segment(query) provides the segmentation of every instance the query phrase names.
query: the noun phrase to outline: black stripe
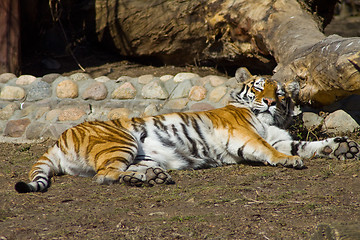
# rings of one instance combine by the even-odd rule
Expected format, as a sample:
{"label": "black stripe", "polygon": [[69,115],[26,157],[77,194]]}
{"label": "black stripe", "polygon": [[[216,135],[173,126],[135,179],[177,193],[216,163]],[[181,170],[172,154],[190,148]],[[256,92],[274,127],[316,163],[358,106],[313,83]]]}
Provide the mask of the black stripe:
{"label": "black stripe", "polygon": [[292,142],[291,145],[291,155],[298,155],[299,145],[300,147],[300,142]]}

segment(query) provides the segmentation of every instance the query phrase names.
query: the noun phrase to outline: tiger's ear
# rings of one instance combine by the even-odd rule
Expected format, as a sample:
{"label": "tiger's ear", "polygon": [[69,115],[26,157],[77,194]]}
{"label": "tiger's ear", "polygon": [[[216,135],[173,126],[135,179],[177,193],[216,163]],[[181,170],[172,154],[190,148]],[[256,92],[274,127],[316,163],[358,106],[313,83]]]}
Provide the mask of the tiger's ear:
{"label": "tiger's ear", "polygon": [[235,74],[235,79],[236,79],[238,83],[242,83],[245,82],[252,77],[251,73],[246,69],[248,68],[242,67],[240,68],[238,68]]}

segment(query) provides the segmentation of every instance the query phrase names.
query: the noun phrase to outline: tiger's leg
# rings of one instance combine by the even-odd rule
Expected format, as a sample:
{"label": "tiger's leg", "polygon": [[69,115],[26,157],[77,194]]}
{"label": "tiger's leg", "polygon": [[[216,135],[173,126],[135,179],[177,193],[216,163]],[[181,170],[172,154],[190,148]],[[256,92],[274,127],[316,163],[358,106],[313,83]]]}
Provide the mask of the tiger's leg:
{"label": "tiger's leg", "polygon": [[301,157],[283,153],[277,150],[272,146],[263,138],[255,132],[250,130],[245,132],[243,128],[242,131],[237,132],[233,131],[231,138],[224,144],[228,146],[228,150],[231,154],[236,155],[241,159],[248,161],[252,161],[261,162],[272,165],[272,166],[281,165],[288,167],[301,168],[303,167],[303,163]]}
{"label": "tiger's leg", "polygon": [[319,157],[323,157],[334,158],[343,160],[352,158],[359,159],[360,155],[360,146],[354,141],[350,140],[346,137],[339,137],[331,138],[320,141],[298,141],[292,140],[289,134],[284,130],[278,128],[274,126],[270,126],[267,130],[267,141],[280,152],[291,155],[297,155],[303,158]]}
{"label": "tiger's leg", "polygon": [[[131,164],[127,170],[127,171],[131,172],[135,172],[139,174],[143,174],[145,183],[150,185],[159,184],[173,184],[174,182],[171,177],[157,162],[150,159],[146,159],[148,160],[141,160],[132,165]],[[132,185],[138,185],[137,180],[134,176],[130,175],[125,175],[122,179],[123,182]]]}
{"label": "tiger's leg", "polygon": [[136,155],[137,151],[137,145],[133,144],[134,145],[128,144],[123,146],[116,143],[105,142],[106,146],[102,147],[100,151],[94,151],[89,154],[89,157],[94,159],[94,161],[96,172],[94,179],[97,183],[102,184],[111,184],[121,182],[125,176],[130,176],[135,180],[133,185],[137,185],[137,182],[141,183],[146,179],[144,174],[129,170],[128,166],[132,164]]}
{"label": "tiger's leg", "polygon": [[336,138],[331,138],[320,141],[315,141],[311,142],[307,141],[281,141],[274,144],[274,147],[280,151],[285,153],[294,155],[298,155],[304,158],[319,157],[324,157],[338,159],[342,160],[349,159],[359,159],[360,155],[360,149],[359,145],[355,142],[345,137],[334,137]]}

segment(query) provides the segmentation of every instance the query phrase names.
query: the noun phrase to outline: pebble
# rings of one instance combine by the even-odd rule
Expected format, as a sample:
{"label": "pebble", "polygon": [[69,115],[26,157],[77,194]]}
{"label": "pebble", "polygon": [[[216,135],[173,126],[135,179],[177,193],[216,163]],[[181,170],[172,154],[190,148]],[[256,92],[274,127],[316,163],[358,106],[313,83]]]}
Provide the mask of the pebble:
{"label": "pebble", "polygon": [[72,108],[65,109],[60,112],[58,117],[59,121],[74,121],[79,120],[82,116],[86,115],[85,111],[82,109],[76,107],[72,107]]}
{"label": "pebble", "polygon": [[11,103],[7,105],[2,109],[0,111],[0,120],[7,120],[11,118],[11,117],[18,108],[17,104],[15,103]]}
{"label": "pebble", "polygon": [[16,84],[19,85],[28,85],[34,82],[35,80],[36,82],[36,77],[35,77],[31,75],[22,75],[16,80]]}
{"label": "pebble", "polygon": [[98,82],[104,83],[112,80],[106,76],[101,76],[94,79],[94,80]]}
{"label": "pebble", "polygon": [[172,75],[164,75],[160,77],[160,80],[164,82],[169,81],[169,80],[174,78],[174,76]]}
{"label": "pebble", "polygon": [[126,82],[124,83],[114,90],[112,94],[111,93],[111,98],[116,99],[132,99],[136,97],[137,91],[135,87],[129,82]]}
{"label": "pebble", "polygon": [[4,133],[5,136],[14,137],[21,137],[24,133],[26,129],[26,128],[31,122],[32,121],[28,118],[26,118],[24,119],[12,120],[8,121],[8,122],[5,128]]}
{"label": "pebble", "polygon": [[176,74],[173,80],[177,83],[182,82],[186,80],[190,80],[195,78],[199,78],[199,75],[194,73],[179,73],[177,74]]}
{"label": "pebble", "polygon": [[46,82],[50,84],[55,81],[58,77],[61,77],[61,75],[57,73],[50,73],[52,74],[47,74],[42,77],[42,81]]}
{"label": "pebble", "polygon": [[27,101],[36,101],[41,100],[47,98],[51,96],[51,85],[48,83],[43,81],[39,81],[35,83],[31,85],[31,86],[27,91]]}
{"label": "pebble", "polygon": [[190,90],[189,95],[189,99],[195,101],[200,101],[206,98],[207,90],[202,86],[193,86]]}
{"label": "pebble", "polygon": [[218,86],[209,93],[209,99],[210,101],[215,103],[220,101],[221,98],[226,94],[227,90],[228,89],[224,86]]}
{"label": "pebble", "polygon": [[6,85],[8,86],[3,87],[0,94],[0,99],[12,101],[13,100],[21,100],[25,98],[26,94],[25,90],[23,88],[15,86],[10,86]]}
{"label": "pebble", "polygon": [[151,82],[154,78],[154,76],[150,74],[146,74],[148,75],[143,75],[138,78],[138,83],[143,84],[147,84]]}
{"label": "pebble", "polygon": [[180,99],[172,99],[167,102],[164,106],[165,109],[169,109],[180,110],[184,109],[189,101],[190,100],[186,98],[182,98]]}
{"label": "pebble", "polygon": [[123,118],[128,118],[131,113],[131,111],[129,109],[125,108],[119,108],[111,110],[108,114],[108,118],[109,120],[113,120]]}
{"label": "pebble", "polygon": [[165,99],[169,97],[169,94],[159,80],[157,81],[155,80],[145,85],[142,89],[142,96],[146,99]]}
{"label": "pebble", "polygon": [[59,83],[56,88],[56,93],[58,98],[74,98],[78,97],[78,88],[77,84],[73,81],[69,79],[70,80],[64,80]]}
{"label": "pebble", "polygon": [[82,98],[86,100],[88,99],[95,100],[102,100],[106,98],[108,93],[106,86],[101,82],[95,82],[86,88],[82,95]]}
{"label": "pebble", "polygon": [[192,85],[192,84],[190,80],[186,80],[182,82],[181,82],[176,86],[171,95],[172,100],[173,99],[182,98],[188,97],[190,89],[191,89]]}
{"label": "pebble", "polygon": [[91,79],[90,75],[85,73],[75,73],[71,75],[70,74],[69,78],[74,81],[77,82],[84,81],[90,79]]}
{"label": "pebble", "polygon": [[16,75],[12,73],[4,73],[0,74],[0,83],[6,83],[12,79],[16,78]]}

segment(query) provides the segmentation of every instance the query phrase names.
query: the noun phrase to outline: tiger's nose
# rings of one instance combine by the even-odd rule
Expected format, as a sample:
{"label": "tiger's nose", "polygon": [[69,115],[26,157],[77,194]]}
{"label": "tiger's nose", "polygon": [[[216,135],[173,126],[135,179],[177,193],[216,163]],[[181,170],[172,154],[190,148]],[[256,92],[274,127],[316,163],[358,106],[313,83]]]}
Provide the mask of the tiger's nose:
{"label": "tiger's nose", "polygon": [[271,106],[275,106],[276,104],[276,100],[269,98],[264,98],[263,100],[265,104],[266,104],[270,107]]}

